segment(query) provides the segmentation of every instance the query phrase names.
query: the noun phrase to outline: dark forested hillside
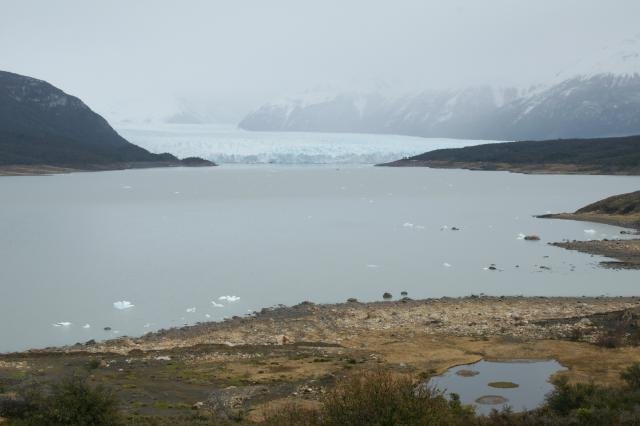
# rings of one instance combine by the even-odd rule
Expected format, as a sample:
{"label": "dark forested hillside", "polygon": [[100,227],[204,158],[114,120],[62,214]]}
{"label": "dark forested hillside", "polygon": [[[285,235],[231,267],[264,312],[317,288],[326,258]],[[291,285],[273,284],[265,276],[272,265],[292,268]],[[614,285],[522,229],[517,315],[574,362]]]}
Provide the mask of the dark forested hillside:
{"label": "dark forested hillside", "polygon": [[420,166],[493,170],[505,170],[537,172],[563,172],[617,174],[640,174],[640,136],[632,136],[619,138],[548,140],[544,141],[527,141],[487,144],[455,149],[440,149],[383,165],[392,166]]}
{"label": "dark forested hillside", "polygon": [[154,154],[125,140],[99,115],[94,112],[78,98],[69,95],[44,81],[12,73],[0,71],[0,166],[27,165],[49,165],[81,169],[107,168],[111,165],[118,168],[158,164],[159,165],[183,165],[178,159],[170,154]]}

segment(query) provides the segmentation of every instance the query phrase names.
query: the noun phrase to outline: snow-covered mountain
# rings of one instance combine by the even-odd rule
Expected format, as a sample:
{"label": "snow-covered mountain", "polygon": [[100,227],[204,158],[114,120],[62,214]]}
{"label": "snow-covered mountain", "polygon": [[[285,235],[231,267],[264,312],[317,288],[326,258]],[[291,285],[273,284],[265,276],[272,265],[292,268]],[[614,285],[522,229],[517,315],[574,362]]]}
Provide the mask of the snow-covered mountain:
{"label": "snow-covered mountain", "polygon": [[400,96],[388,96],[378,93],[343,93],[313,97],[295,97],[264,105],[245,117],[240,123],[241,128],[249,130],[389,133],[433,137],[488,139],[541,139],[575,137],[619,136],[640,133],[640,35],[624,42],[612,49],[604,49],[595,55],[558,74],[553,80],[529,90],[509,88],[474,87],[456,90],[435,90]]}
{"label": "snow-covered mountain", "polygon": [[[238,106],[203,96],[196,97],[192,96],[175,96],[159,94],[149,94],[144,96],[140,96],[103,104],[97,101],[96,109],[113,125],[117,127],[136,125],[187,124],[204,124],[235,123],[243,115]],[[243,106],[241,111],[246,111]]]}

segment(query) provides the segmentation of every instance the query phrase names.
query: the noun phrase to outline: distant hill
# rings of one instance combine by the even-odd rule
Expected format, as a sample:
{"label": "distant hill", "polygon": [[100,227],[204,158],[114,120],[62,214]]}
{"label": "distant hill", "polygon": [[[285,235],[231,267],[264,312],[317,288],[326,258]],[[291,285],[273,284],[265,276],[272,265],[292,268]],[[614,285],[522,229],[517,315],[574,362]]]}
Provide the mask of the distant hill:
{"label": "distant hill", "polygon": [[129,142],[123,138],[99,115],[94,112],[79,99],[66,93],[44,81],[8,72],[0,71],[0,167],[15,166],[53,166],[69,169],[91,170],[162,166],[199,165],[213,165],[213,163],[198,158],[183,162],[170,154],[154,154]]}
{"label": "distant hill", "polygon": [[[640,231],[640,191],[636,191],[629,193],[615,195],[593,203],[579,209],[572,213],[565,213],[545,214],[537,217],[541,218],[564,219],[603,223],[618,226],[632,228]],[[636,263],[640,264],[640,240],[634,240],[636,245],[634,249],[638,258]],[[555,245],[571,248],[571,244],[556,243]],[[627,230],[622,233],[629,233]],[[619,257],[617,256],[607,256],[610,257]]]}
{"label": "distant hill", "polygon": [[383,166],[424,166],[438,168],[461,168],[479,170],[505,170],[528,173],[573,173],[596,174],[621,174],[640,175],[640,136],[632,136],[618,138],[549,140],[545,141],[528,141],[487,144],[455,149],[441,149],[385,164]]}
{"label": "distant hill", "polygon": [[419,92],[389,95],[382,92],[309,94],[290,97],[263,105],[245,117],[239,124],[242,129],[260,131],[294,131],[349,132],[395,134],[428,137],[497,140],[541,140],[563,138],[613,137],[640,134],[640,36],[623,41],[613,48],[594,52],[593,56],[560,73],[551,80],[530,89],[480,87],[455,88],[450,90],[430,90]]}

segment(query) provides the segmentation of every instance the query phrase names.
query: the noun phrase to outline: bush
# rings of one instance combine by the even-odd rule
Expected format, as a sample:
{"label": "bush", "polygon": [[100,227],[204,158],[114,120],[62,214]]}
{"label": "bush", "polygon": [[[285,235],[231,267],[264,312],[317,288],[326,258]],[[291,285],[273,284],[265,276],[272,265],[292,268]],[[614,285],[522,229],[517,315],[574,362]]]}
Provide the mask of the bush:
{"label": "bush", "polygon": [[76,426],[91,425],[101,425],[108,426],[122,424],[118,408],[118,399],[113,393],[102,387],[91,388],[83,377],[73,377],[51,386],[46,395],[41,387],[28,390],[21,396],[22,410],[11,412],[9,417],[15,420],[17,424],[38,425],[72,425]]}
{"label": "bush", "polygon": [[394,425],[434,425],[469,424],[474,417],[472,409],[462,407],[458,398],[447,399],[443,393],[435,391],[422,385],[417,385],[410,377],[394,375],[386,372],[374,372],[351,377],[341,382],[326,395],[322,410],[313,411],[292,407],[268,418],[266,423],[277,425],[313,425],[334,426],[351,425],[355,426]]}
{"label": "bush", "polygon": [[640,390],[640,363],[634,363],[619,375],[627,384],[631,389],[636,390]]}

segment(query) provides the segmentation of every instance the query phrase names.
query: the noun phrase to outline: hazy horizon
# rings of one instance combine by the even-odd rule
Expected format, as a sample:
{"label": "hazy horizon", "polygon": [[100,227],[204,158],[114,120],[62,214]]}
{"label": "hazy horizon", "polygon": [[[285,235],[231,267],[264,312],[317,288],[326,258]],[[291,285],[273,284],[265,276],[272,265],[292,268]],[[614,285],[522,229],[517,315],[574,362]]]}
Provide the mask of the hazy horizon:
{"label": "hazy horizon", "polygon": [[460,1],[343,2],[327,1],[310,4],[285,0],[266,2],[236,1],[191,1],[187,5],[166,1],[150,1],[94,3],[76,0],[49,2],[7,0],[0,21],[0,69],[41,78],[86,101],[93,108],[102,113],[111,108],[135,109],[170,108],[162,102],[177,98],[212,104],[215,113],[230,120],[270,99],[309,90],[368,90],[381,87],[394,91],[486,85],[526,87],[544,81],[593,52],[636,34],[640,3],[628,0],[616,2],[616,7],[601,1],[522,1],[493,0],[475,3]]}

